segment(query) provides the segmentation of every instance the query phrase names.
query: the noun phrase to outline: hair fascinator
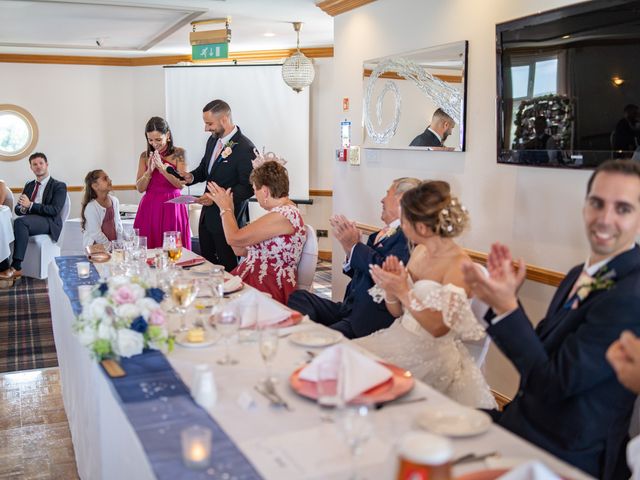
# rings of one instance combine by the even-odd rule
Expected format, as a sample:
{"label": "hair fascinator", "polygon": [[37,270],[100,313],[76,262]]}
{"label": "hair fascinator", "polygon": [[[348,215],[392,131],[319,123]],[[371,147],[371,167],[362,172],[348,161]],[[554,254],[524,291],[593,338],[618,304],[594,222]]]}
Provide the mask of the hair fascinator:
{"label": "hair fascinator", "polygon": [[274,161],[284,166],[288,162],[284,158],[278,157],[274,152],[270,152],[264,153],[264,146],[262,154],[255,148],[254,149],[255,159],[251,161],[254,169],[260,166],[269,161]]}

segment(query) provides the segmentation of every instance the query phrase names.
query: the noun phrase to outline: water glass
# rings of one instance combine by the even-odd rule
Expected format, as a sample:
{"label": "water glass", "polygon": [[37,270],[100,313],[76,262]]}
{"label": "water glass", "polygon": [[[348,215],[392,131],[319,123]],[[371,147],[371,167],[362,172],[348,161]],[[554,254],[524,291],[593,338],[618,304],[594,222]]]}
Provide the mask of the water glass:
{"label": "water glass", "polygon": [[170,260],[175,263],[181,257],[182,253],[182,245],[181,232],[177,231],[167,231],[163,233],[163,250]]}
{"label": "water glass", "polygon": [[326,361],[318,364],[317,369],[317,380],[316,385],[318,406],[320,407],[321,413],[320,419],[324,422],[334,422],[333,412],[335,408],[340,406],[341,402],[339,383],[339,376],[336,370],[336,365],[332,362]]}
{"label": "water glass", "polygon": [[210,278],[210,286],[213,297],[216,304],[224,297],[224,267],[219,265],[213,265],[212,268]]}
{"label": "water glass", "polygon": [[340,422],[340,427],[343,434],[351,455],[351,472],[350,479],[357,479],[356,457],[361,453],[363,445],[373,436],[373,419],[372,421],[373,410],[372,406],[364,404],[358,405],[346,405],[342,408]]}
{"label": "water glass", "polygon": [[230,356],[229,345],[231,337],[236,333],[239,327],[239,320],[235,310],[229,307],[227,307],[214,314],[215,324],[217,329],[225,340],[225,357],[217,361],[218,364],[223,365],[234,365],[238,363],[238,361]]}

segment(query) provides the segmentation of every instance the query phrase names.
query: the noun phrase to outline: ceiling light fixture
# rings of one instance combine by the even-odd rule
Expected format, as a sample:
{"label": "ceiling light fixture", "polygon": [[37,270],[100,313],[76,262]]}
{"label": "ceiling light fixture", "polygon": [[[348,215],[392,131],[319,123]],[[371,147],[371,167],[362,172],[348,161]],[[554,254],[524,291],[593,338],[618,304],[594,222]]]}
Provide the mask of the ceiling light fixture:
{"label": "ceiling light fixture", "polygon": [[267,32],[262,35],[265,37],[275,37],[276,34],[272,32]]}
{"label": "ceiling light fixture", "polygon": [[300,50],[299,33],[303,22],[293,22],[293,27],[297,34],[297,51],[292,55],[286,59],[282,66],[282,77],[286,84],[298,93],[313,82],[315,75],[315,71],[312,60],[305,56]]}
{"label": "ceiling light fixture", "polygon": [[619,87],[623,85],[625,81],[625,80],[621,78],[618,76],[614,76],[611,80],[614,86]]}

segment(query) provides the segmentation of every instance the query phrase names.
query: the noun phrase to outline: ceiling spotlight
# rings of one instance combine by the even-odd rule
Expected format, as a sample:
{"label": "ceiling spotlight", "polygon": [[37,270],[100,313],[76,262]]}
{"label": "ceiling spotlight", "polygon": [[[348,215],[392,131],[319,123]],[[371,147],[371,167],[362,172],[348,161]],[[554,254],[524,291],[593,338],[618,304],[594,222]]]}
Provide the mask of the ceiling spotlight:
{"label": "ceiling spotlight", "polygon": [[103,42],[102,39],[98,38],[97,38],[95,42],[98,47],[102,47]]}
{"label": "ceiling spotlight", "polygon": [[275,33],[271,32],[267,32],[262,35],[265,37],[275,37],[276,35]]}
{"label": "ceiling spotlight", "polygon": [[614,76],[611,80],[614,86],[619,87],[623,85],[625,81],[625,80],[621,78],[618,76]]}
{"label": "ceiling spotlight", "polygon": [[315,70],[312,61],[300,51],[299,42],[299,33],[301,28],[302,22],[293,22],[293,27],[297,34],[297,51],[292,55],[286,59],[282,66],[282,76],[285,83],[298,93],[313,82],[315,75]]}
{"label": "ceiling spotlight", "polygon": [[569,39],[570,37],[570,35],[566,35],[562,36],[562,39]]}

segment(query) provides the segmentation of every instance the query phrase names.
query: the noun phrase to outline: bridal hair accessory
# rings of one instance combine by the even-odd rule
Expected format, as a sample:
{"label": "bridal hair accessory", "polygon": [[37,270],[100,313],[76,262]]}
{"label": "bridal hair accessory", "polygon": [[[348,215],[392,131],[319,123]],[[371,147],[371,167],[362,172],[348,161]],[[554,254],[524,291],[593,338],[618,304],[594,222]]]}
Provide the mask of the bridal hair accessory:
{"label": "bridal hair accessory", "polygon": [[460,202],[457,198],[452,196],[448,205],[439,212],[438,217],[438,222],[436,226],[436,233],[445,237],[451,237],[459,235],[461,233],[468,222],[468,211]]}
{"label": "bridal hair accessory", "polygon": [[284,166],[288,162],[284,158],[278,157],[274,152],[270,152],[264,153],[264,146],[262,155],[255,147],[254,149],[255,159],[251,161],[254,169],[262,165],[266,162],[270,161],[274,161]]}

